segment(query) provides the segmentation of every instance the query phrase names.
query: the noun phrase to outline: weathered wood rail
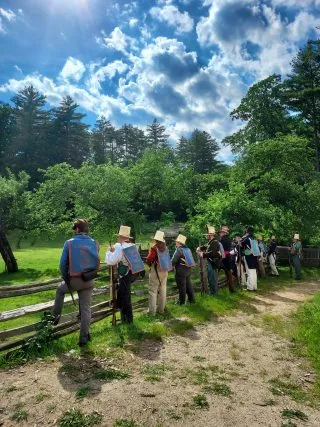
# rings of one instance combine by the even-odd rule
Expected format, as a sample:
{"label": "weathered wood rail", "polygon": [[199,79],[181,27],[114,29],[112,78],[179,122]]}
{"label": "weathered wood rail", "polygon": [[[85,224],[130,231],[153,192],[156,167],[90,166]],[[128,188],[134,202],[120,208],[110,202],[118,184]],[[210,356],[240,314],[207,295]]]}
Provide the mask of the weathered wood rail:
{"label": "weathered wood rail", "polygon": [[[302,254],[301,262],[303,266],[308,267],[316,267],[314,268],[320,267],[320,248],[303,247]],[[289,249],[291,249],[287,246],[278,246],[277,249],[277,261],[282,264],[288,264],[289,260]]]}

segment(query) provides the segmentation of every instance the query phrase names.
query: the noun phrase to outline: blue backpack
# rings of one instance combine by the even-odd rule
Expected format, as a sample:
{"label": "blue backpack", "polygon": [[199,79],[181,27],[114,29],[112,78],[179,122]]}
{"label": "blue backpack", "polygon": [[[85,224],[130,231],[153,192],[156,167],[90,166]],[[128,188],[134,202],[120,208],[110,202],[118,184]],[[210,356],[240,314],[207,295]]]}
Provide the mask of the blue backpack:
{"label": "blue backpack", "polygon": [[251,239],[250,237],[250,247],[247,246],[244,251],[245,255],[252,255],[258,257],[260,257],[261,256],[261,252],[259,247],[258,242],[256,239]]}

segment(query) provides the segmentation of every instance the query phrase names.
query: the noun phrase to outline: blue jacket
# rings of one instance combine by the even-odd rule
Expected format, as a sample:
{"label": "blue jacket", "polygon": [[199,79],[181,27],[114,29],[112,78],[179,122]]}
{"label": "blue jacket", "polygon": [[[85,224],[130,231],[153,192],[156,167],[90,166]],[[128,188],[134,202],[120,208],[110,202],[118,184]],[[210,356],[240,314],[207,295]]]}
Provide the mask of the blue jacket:
{"label": "blue jacket", "polygon": [[99,255],[99,244],[86,234],[79,233],[73,238],[66,241],[64,245],[60,261],[60,270],[63,277],[64,277],[68,274],[71,276],[80,276],[82,272],[100,268],[99,267],[100,262]]}

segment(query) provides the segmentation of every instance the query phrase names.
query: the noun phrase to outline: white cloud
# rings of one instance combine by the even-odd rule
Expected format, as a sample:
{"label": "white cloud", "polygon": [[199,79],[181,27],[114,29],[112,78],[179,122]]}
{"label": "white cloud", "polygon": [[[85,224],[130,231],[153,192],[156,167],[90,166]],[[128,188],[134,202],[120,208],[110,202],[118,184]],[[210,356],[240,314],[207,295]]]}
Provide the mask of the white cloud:
{"label": "white cloud", "polygon": [[23,72],[21,68],[17,65],[14,65],[14,67],[19,73],[23,74]]}
{"label": "white cloud", "polygon": [[85,71],[85,67],[83,63],[79,60],[75,58],[69,56],[63,68],[60,73],[60,77],[65,80],[69,80],[69,79],[73,80],[77,82],[80,81]]}
{"label": "white cloud", "polygon": [[119,27],[115,27],[113,31],[110,34],[108,38],[103,31],[102,33],[102,37],[98,37],[96,40],[100,46],[110,48],[121,52],[127,55],[130,49],[136,49],[136,40],[123,33]]}
{"label": "white cloud", "polygon": [[90,92],[94,94],[99,94],[101,87],[100,83],[104,81],[107,78],[111,79],[115,77],[117,73],[122,74],[128,69],[128,65],[121,60],[117,60],[110,63],[105,66],[101,66],[101,64],[92,64],[91,69],[91,75],[89,79],[86,84]]}
{"label": "white cloud", "polygon": [[173,5],[167,4],[163,7],[154,7],[150,9],[150,13],[153,18],[161,22],[165,22],[169,25],[175,27],[178,33],[188,32],[192,31],[194,24],[193,20],[187,12],[180,12],[178,8]]}
{"label": "white cloud", "polygon": [[129,26],[132,28],[136,26],[138,23],[139,22],[138,19],[134,18],[130,18],[129,22]]}
{"label": "white cloud", "polygon": [[16,17],[16,14],[10,9],[5,9],[0,7],[0,33],[6,33],[7,31],[4,22],[9,22],[13,21]]}

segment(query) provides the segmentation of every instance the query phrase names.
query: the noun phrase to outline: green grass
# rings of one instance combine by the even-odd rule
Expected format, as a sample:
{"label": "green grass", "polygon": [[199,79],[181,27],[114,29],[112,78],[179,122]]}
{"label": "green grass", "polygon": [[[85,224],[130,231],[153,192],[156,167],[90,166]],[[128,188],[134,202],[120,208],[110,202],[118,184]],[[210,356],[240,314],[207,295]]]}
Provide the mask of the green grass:
{"label": "green grass", "polygon": [[299,410],[285,409],[284,409],[281,414],[283,417],[290,418],[295,418],[299,419],[303,421],[307,421],[308,419],[308,415],[307,415],[303,412]]}
{"label": "green grass", "polygon": [[90,387],[87,385],[81,385],[76,391],[76,398],[79,399],[84,399],[82,398],[87,397],[90,391]]}
{"label": "green grass", "polygon": [[101,424],[103,417],[102,415],[95,411],[85,416],[80,410],[75,409],[71,409],[64,413],[58,422],[60,427],[87,427]]}
{"label": "green grass", "polygon": [[285,395],[291,397],[294,401],[299,402],[306,402],[308,399],[308,395],[303,389],[300,385],[293,383],[284,381],[278,378],[274,378],[269,381],[270,385],[270,391],[275,395]]}
{"label": "green grass", "polygon": [[203,390],[206,394],[207,393],[225,396],[231,396],[232,392],[229,386],[223,383],[213,382],[215,383],[210,384],[205,386]]}
{"label": "green grass", "polygon": [[138,425],[134,420],[130,419],[116,419],[113,424],[113,427],[138,427]]}
{"label": "green grass", "polygon": [[201,409],[205,409],[209,408],[209,404],[207,400],[206,396],[202,395],[197,395],[193,397],[193,402],[195,407]]}

